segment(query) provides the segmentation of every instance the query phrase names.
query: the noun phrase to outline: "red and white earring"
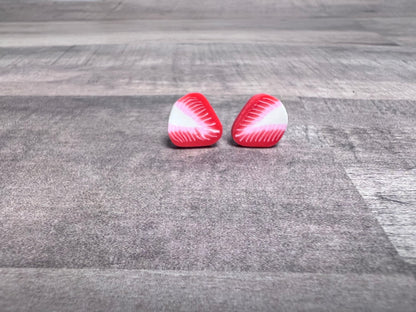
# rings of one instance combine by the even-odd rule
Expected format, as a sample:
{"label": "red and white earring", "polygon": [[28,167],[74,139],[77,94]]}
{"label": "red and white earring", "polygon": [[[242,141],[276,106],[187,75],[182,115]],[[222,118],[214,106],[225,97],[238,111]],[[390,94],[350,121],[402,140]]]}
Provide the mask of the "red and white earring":
{"label": "red and white earring", "polygon": [[219,140],[222,135],[222,125],[214,110],[205,97],[205,96],[199,93],[189,93],[176,101],[172,108],[169,118],[168,131],[169,137],[174,145],[181,147],[196,147],[209,146],[214,144]]}
{"label": "red and white earring", "polygon": [[288,116],[285,108],[281,102],[272,96],[265,94],[258,94],[251,97],[239,114],[234,122],[232,129],[232,136],[234,141],[241,146],[252,147],[270,147],[276,145],[286,131],[288,120]]}

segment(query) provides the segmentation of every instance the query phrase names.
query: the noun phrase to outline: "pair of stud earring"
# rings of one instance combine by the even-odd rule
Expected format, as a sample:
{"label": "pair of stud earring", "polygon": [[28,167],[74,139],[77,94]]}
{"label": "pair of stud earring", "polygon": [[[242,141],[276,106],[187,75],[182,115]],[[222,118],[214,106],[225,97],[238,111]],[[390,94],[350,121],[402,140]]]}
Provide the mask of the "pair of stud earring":
{"label": "pair of stud earring", "polygon": [[[222,125],[214,110],[204,95],[197,93],[189,93],[176,101],[172,108],[169,118],[168,131],[169,137],[173,144],[179,147],[200,147],[213,145],[219,140],[222,135],[223,129]],[[266,94],[257,94],[250,98],[235,120],[232,127],[232,138],[239,145],[247,147],[270,147],[276,145],[286,131],[288,120],[286,109],[280,101],[274,97]]]}

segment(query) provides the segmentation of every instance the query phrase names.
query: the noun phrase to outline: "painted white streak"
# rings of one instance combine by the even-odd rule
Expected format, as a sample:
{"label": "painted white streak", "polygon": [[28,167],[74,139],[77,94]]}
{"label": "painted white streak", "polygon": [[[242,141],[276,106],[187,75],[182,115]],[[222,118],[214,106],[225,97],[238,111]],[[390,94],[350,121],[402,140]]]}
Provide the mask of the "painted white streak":
{"label": "painted white streak", "polygon": [[252,126],[256,127],[279,124],[287,124],[288,122],[288,116],[286,111],[283,105],[280,105],[280,106],[272,110],[261,120],[254,125]]}
{"label": "painted white streak", "polygon": [[196,121],[186,114],[179,109],[175,104],[172,109],[170,115],[169,120],[169,124],[176,126],[185,127],[190,127],[195,128],[199,127],[199,125]]}

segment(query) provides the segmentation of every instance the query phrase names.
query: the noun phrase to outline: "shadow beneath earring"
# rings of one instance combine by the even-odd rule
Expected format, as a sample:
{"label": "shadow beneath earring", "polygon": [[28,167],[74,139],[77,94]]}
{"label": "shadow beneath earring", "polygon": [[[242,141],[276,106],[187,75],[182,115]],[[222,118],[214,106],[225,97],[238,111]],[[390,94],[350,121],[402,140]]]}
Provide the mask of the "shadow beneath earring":
{"label": "shadow beneath earring", "polygon": [[233,140],[232,136],[228,136],[227,139],[227,143],[232,146],[241,148],[243,147],[239,145]]}
{"label": "shadow beneath earring", "polygon": [[164,146],[172,149],[180,149],[180,147],[175,146],[170,139],[169,136],[164,136],[163,139]]}
{"label": "shadow beneath earring", "polygon": [[217,146],[217,143],[214,144],[210,146],[206,146],[190,147],[179,147],[173,144],[169,137],[170,136],[164,136],[163,140],[164,146],[169,148],[172,149],[182,150],[187,149],[209,149],[213,148]]}
{"label": "shadow beneath earring", "polygon": [[232,136],[228,136],[230,137],[227,137],[227,143],[231,146],[244,149],[263,149],[265,150],[275,148],[279,146],[279,143],[280,141],[276,144],[272,146],[266,147],[253,147],[243,146],[238,144],[233,140]]}

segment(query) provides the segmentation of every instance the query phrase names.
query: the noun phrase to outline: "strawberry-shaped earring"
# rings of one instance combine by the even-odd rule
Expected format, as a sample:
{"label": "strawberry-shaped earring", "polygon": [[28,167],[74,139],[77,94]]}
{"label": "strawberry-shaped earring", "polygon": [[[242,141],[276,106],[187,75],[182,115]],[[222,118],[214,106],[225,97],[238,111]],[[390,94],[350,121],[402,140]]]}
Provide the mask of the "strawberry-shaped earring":
{"label": "strawberry-shaped earring", "polygon": [[222,134],[222,125],[214,110],[205,97],[205,96],[199,93],[189,93],[176,101],[172,108],[169,118],[168,131],[169,137],[173,143],[175,145],[179,147],[196,147],[209,146],[215,144],[220,138]]}
{"label": "strawberry-shaped earring", "polygon": [[288,120],[288,116],[285,108],[281,102],[272,96],[265,94],[258,94],[250,98],[237,117],[232,128],[232,136],[234,141],[241,146],[252,147],[270,147],[276,145],[286,131]]}

